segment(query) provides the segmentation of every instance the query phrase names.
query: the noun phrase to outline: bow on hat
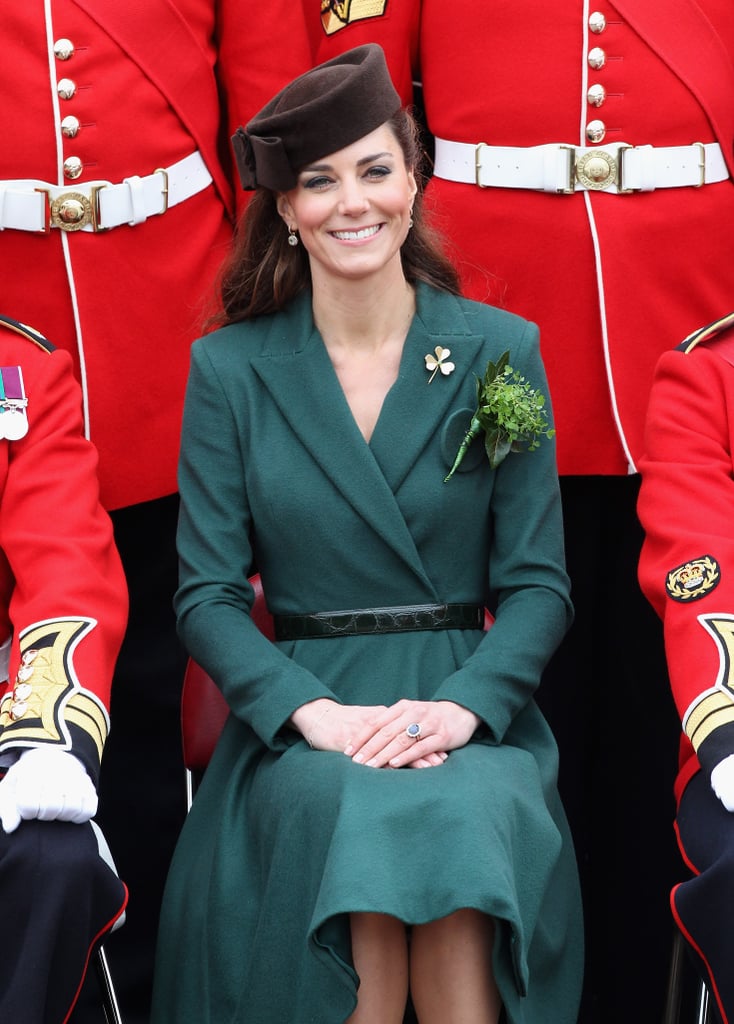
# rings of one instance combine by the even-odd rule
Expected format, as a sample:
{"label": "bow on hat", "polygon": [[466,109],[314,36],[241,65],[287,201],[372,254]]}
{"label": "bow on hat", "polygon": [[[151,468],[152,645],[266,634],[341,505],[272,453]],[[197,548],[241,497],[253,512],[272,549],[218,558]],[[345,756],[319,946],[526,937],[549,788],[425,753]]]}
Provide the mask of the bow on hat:
{"label": "bow on hat", "polygon": [[240,126],[232,137],[232,145],[236,163],[243,190],[253,190],[258,187],[257,172],[258,166],[268,168],[268,182],[267,187],[277,191],[286,191],[293,187],[293,172],[282,139],[278,137],[262,137],[251,135]]}

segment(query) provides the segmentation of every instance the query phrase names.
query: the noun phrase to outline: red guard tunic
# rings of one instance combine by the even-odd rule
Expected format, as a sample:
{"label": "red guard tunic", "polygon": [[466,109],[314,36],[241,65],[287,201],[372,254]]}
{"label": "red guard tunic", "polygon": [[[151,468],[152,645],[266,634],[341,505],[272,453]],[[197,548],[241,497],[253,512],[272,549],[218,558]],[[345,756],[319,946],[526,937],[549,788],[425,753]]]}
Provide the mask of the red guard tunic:
{"label": "red guard tunic", "polygon": [[[96,783],[109,724],[110,685],[127,618],[127,590],[120,560],[114,545],[111,521],[99,502],[96,450],[82,435],[81,400],[70,357],[15,321],[0,317],[0,638],[3,664],[0,668],[0,766],[3,770],[28,748],[47,746],[70,752],[80,760]],[[0,829],[0,893],[5,941],[0,967],[0,1020],[41,1024],[66,1021],[77,998],[91,951],[125,910],[127,888],[99,855],[93,826],[65,821],[30,819],[8,834]]]}
{"label": "red guard tunic", "polygon": [[697,332],[678,349],[665,354],[659,362],[649,407],[639,509],[646,536],[639,567],[641,585],[663,622],[672,693],[683,724],[679,771],[675,788],[677,801],[702,762],[708,771],[734,751],[734,570],[734,401],[734,314],[722,321],[725,330]]}
{"label": "red guard tunic", "polygon": [[[2,27],[7,41],[2,114],[9,129],[0,157],[0,248],[6,270],[0,282],[0,305],[36,327],[73,355],[75,372],[84,387],[86,428],[99,450],[102,497],[107,509],[138,503],[174,493],[180,417],[191,340],[200,334],[202,317],[231,234],[235,202],[230,182],[228,132],[255,112],[288,78],[307,67],[305,35],[297,30],[296,8],[285,0],[256,4],[235,0],[149,0],[130,4],[113,0],[39,0],[5,6]],[[104,232],[81,220],[94,218],[99,207],[98,225],[104,228],[120,203],[128,222]],[[88,194],[90,182],[120,185],[127,178],[123,191]],[[63,186],[47,196],[33,197],[34,190],[47,184]],[[39,201],[47,206],[42,222],[35,219]],[[168,168],[170,180],[154,171]],[[189,157],[181,172],[170,171]]]}
{"label": "red guard tunic", "polygon": [[99,503],[96,450],[82,435],[79,388],[71,373],[70,357],[1,317],[0,322],[0,618],[0,640],[12,640],[0,684],[0,753],[46,744],[73,751],[96,780],[107,731],[111,678],[127,618],[126,586],[109,519]]}
{"label": "red guard tunic", "polygon": [[724,1022],[734,1021],[734,989],[730,953],[731,916],[734,905],[734,816],[714,794],[711,784],[711,769],[734,753],[734,541],[732,529],[734,506],[734,313],[694,334],[677,349],[661,357],[652,390],[646,429],[639,511],[646,535],[639,566],[640,583],[663,623],[672,694],[683,724],[675,792],[677,807],[676,826],[681,852],[693,876],[676,884],[671,893],[671,909]]}
{"label": "red guard tunic", "polygon": [[[506,307],[540,324],[542,350],[554,407],[560,474],[626,474],[641,455],[644,409],[657,357],[689,332],[719,315],[734,293],[734,262],[731,258],[731,226],[734,221],[734,185],[730,177],[699,187],[663,187],[665,168],[635,176],[634,185],[646,190],[617,195],[617,187],[582,190],[577,177],[569,194],[554,191],[565,184],[558,176],[541,192],[543,169],[528,170],[526,152],[514,176],[505,164],[503,181],[532,179],[530,188],[480,187],[434,176],[426,192],[439,224],[449,237],[469,296]],[[411,76],[422,82],[427,125],[435,137],[453,142],[522,148],[551,144],[615,151],[617,145],[672,147],[720,143],[721,154],[707,150],[709,178],[734,170],[734,5],[728,0],[601,0],[597,3],[499,0],[478,5],[465,0],[351,0],[308,0],[309,29],[317,61],[369,40],[382,43],[403,98],[410,99]],[[635,161],[669,159],[648,151],[632,155]],[[687,155],[697,185],[695,147]],[[483,151],[489,180],[494,152]]]}

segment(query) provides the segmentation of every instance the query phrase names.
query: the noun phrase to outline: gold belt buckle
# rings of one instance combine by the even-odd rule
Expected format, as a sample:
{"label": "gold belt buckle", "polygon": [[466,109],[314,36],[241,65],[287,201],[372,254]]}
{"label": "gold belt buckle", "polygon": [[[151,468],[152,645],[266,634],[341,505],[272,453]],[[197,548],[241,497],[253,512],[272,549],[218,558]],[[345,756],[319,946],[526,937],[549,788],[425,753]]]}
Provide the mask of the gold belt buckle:
{"label": "gold belt buckle", "polygon": [[51,200],[49,191],[45,189],[37,189],[46,194],[48,204],[47,223],[49,227],[55,227],[68,232],[75,232],[91,224],[94,233],[106,230],[100,223],[99,193],[106,185],[96,185],[90,187],[90,198],[81,192],[70,190]]}
{"label": "gold belt buckle", "polygon": [[594,149],[587,152],[576,161],[575,168],[575,174],[578,181],[585,187],[592,190],[604,190],[619,183],[620,177],[620,169],[617,158],[603,149]]}

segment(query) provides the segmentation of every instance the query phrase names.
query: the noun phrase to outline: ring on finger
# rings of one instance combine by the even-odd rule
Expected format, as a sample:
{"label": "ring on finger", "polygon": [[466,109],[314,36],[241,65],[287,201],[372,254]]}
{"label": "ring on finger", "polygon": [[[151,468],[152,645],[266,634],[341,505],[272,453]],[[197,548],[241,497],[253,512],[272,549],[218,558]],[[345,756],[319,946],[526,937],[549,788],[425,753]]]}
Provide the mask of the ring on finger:
{"label": "ring on finger", "polygon": [[409,738],[416,741],[420,739],[422,731],[420,723],[411,723],[406,727],[405,732],[408,737]]}

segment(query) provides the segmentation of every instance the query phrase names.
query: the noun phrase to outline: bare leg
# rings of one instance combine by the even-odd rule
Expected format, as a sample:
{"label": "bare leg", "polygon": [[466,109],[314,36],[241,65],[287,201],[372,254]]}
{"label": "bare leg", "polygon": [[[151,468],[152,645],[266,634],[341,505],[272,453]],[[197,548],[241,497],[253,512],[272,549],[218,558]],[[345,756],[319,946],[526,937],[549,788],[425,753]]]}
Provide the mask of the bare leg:
{"label": "bare leg", "polygon": [[348,1024],[402,1024],[406,1007],[408,991],[408,963],[406,926],[396,918],[385,915],[369,913],[355,913],[350,916],[351,927],[353,963],[360,978],[357,1009],[348,1019]]}
{"label": "bare leg", "polygon": [[494,932],[493,920],[476,910],[462,909],[444,918],[412,928],[410,957],[410,985],[414,1007],[420,1024],[497,1024],[501,1010],[501,1000],[492,972],[491,962]]}

